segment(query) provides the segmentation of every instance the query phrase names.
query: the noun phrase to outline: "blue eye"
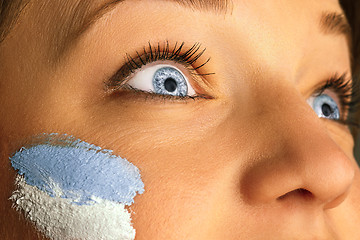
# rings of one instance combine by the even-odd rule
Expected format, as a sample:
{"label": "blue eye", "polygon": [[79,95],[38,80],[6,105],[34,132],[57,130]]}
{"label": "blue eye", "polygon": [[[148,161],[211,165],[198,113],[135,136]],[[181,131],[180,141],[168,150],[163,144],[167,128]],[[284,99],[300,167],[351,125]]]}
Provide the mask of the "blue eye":
{"label": "blue eye", "polygon": [[173,66],[164,64],[160,64],[149,67],[142,69],[135,73],[133,77],[128,81],[127,85],[131,86],[132,88],[161,95],[167,95],[184,97],[185,96],[192,96],[196,95],[194,90],[185,76],[179,69]]}
{"label": "blue eye", "polygon": [[188,86],[186,80],[184,76],[181,72],[176,69],[172,67],[165,67],[158,69],[155,73],[153,79],[153,84],[155,91],[155,93],[160,94],[167,95],[182,96],[186,96],[188,92]]}
{"label": "blue eye", "polygon": [[313,109],[320,118],[324,118],[334,120],[339,120],[340,118],[340,114],[339,107],[333,98],[326,94],[322,94],[320,95],[315,97],[311,97],[308,102]]}

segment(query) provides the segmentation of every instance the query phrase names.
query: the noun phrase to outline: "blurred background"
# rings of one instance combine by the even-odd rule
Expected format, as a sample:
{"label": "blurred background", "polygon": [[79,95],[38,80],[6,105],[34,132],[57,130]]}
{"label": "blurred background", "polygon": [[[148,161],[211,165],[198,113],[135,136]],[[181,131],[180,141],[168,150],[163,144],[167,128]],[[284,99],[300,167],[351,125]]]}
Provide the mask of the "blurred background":
{"label": "blurred background", "polygon": [[[354,80],[356,77],[358,82],[360,79],[360,0],[340,0],[340,4],[341,4],[344,10],[346,16],[352,29],[352,49],[351,49],[353,57],[353,65],[352,67]],[[359,165],[360,165],[360,129],[352,128],[352,132],[356,140],[354,152],[355,152],[355,156]],[[354,115],[355,119],[360,119],[360,110],[357,115],[359,116],[355,116]],[[356,108],[360,108],[360,106],[356,106]],[[358,88],[357,91],[360,91],[360,88]]]}
{"label": "blurred background", "polygon": [[358,137],[355,148],[355,156],[359,165],[360,165],[360,137]]}

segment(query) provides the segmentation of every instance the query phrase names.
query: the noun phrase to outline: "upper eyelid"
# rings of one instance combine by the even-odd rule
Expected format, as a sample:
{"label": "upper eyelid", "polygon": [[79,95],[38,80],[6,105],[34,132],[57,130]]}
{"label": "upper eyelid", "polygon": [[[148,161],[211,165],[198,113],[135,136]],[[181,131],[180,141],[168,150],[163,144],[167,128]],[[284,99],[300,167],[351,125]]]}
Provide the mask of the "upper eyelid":
{"label": "upper eyelid", "polygon": [[[171,47],[169,41],[165,41],[164,43],[160,44],[160,42],[157,43],[156,47],[152,46],[151,42],[148,42],[148,45],[143,47],[141,53],[137,50],[133,55],[126,54],[124,58],[124,63],[114,75],[106,82],[106,86],[111,88],[118,87],[132,74],[138,69],[147,64],[153,62],[157,61],[166,60],[173,61],[184,65],[189,68],[190,71],[197,72],[201,68],[205,66],[210,60],[210,58],[208,58],[196,67],[192,67],[192,65],[199,61],[200,58],[205,54],[206,48],[202,49],[201,44],[197,42],[190,47],[186,48],[185,41],[181,43],[177,42]],[[216,74],[214,73],[206,73],[202,74],[196,73],[198,75],[203,76]]]}

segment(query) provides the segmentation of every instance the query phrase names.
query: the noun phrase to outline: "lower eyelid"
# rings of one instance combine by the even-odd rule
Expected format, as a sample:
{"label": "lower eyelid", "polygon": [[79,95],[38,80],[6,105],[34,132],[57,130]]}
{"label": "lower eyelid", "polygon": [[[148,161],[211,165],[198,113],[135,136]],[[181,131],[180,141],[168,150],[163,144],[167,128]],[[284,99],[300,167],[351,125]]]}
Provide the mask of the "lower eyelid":
{"label": "lower eyelid", "polygon": [[120,90],[112,93],[112,97],[117,98],[122,97],[120,98],[130,102],[134,101],[135,104],[138,104],[138,101],[144,102],[148,102],[152,104],[155,103],[168,104],[166,103],[172,104],[176,103],[181,104],[186,104],[190,102],[192,102],[210,99],[206,96],[187,96],[183,97],[167,95],[162,95],[151,92],[146,92],[141,90],[135,89],[130,86],[126,86],[126,83],[123,88]]}

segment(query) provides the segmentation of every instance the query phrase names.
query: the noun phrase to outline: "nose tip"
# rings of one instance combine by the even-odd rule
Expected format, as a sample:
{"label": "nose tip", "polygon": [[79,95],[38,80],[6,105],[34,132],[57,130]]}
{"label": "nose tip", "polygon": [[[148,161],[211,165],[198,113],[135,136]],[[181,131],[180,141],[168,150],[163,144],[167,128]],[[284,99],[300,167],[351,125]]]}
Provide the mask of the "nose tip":
{"label": "nose tip", "polygon": [[354,179],[355,174],[355,170],[350,160],[340,148],[330,138],[314,146],[308,146],[304,148],[297,146],[291,150],[284,150],[282,154],[278,154],[268,158],[264,158],[247,170],[242,181],[242,190],[247,200],[253,203],[269,203],[277,200],[294,199],[300,200],[311,199],[321,205],[324,209],[336,207],[345,199]]}
{"label": "nose tip", "polygon": [[304,187],[314,195],[315,199],[319,199],[319,202],[323,204],[325,209],[333,208],[339,205],[345,200],[351,186],[353,182],[355,175],[355,170],[349,158],[337,147],[337,150],[333,149],[330,156],[327,157],[328,161],[319,161],[318,166],[314,166],[313,169],[307,171],[303,178],[306,179],[304,183]]}

